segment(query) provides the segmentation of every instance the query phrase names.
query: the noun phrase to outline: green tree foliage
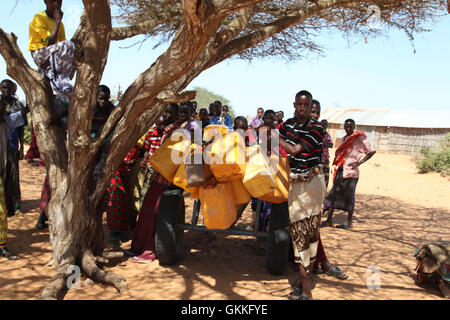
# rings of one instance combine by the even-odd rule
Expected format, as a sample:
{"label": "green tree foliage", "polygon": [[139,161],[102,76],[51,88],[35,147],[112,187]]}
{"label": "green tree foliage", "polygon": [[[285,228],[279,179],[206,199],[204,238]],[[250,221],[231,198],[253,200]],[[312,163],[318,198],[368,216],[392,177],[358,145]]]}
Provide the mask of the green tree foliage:
{"label": "green tree foliage", "polygon": [[421,150],[422,157],[423,158],[415,162],[420,173],[436,172],[441,173],[442,176],[450,176],[450,133],[448,133],[444,139],[439,143],[435,151],[428,147]]}
{"label": "green tree foliage", "polygon": [[196,102],[197,100],[197,111],[198,111],[202,108],[206,108],[209,112],[209,105],[215,101],[221,101],[223,105],[227,105],[229,108],[229,114],[232,118],[234,121],[235,115],[236,117],[234,110],[231,105],[229,100],[223,96],[219,94],[210,91],[205,88],[199,87],[194,87],[194,89],[197,93],[195,100]]}

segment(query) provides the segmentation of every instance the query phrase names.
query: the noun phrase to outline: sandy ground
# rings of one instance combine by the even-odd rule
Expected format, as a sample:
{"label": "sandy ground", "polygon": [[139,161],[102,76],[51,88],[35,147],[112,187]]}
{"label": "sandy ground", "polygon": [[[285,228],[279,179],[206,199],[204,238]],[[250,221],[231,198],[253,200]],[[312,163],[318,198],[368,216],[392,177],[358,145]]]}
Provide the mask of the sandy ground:
{"label": "sandy ground", "polygon": [[[349,280],[343,281],[321,274],[314,279],[316,284],[313,294],[315,299],[443,299],[438,289],[417,286],[414,281],[415,267],[414,250],[424,243],[436,240],[450,240],[450,179],[442,177],[438,174],[417,174],[412,157],[403,155],[376,154],[372,159],[361,167],[361,175],[357,189],[356,211],[353,230],[343,230],[335,228],[323,228],[321,234],[328,259],[350,274]],[[119,294],[114,288],[102,285],[85,283],[82,275],[82,288],[69,290],[64,299],[251,299],[286,300],[292,283],[297,279],[297,273],[290,268],[283,276],[274,276],[268,273],[265,267],[265,244],[252,237],[216,235],[199,232],[185,231],[184,258],[177,266],[159,266],[158,261],[148,264],[136,264],[124,258],[111,261],[104,269],[120,274],[127,279],[128,291]],[[20,255],[22,259],[17,261],[0,260],[0,299],[39,299],[41,291],[55,272],[46,265],[51,256],[48,230],[39,231],[34,228],[38,215],[40,194],[45,172],[43,167],[34,167],[21,160],[22,204],[23,215],[9,218],[8,247],[14,252]],[[378,268],[381,288],[368,289],[367,284],[373,273],[372,268]],[[247,209],[238,224],[249,227],[252,223],[251,212]],[[335,223],[346,222],[346,214],[336,211]],[[192,201],[188,198],[186,211],[192,213]],[[122,248],[129,249],[130,242],[122,244]]]}

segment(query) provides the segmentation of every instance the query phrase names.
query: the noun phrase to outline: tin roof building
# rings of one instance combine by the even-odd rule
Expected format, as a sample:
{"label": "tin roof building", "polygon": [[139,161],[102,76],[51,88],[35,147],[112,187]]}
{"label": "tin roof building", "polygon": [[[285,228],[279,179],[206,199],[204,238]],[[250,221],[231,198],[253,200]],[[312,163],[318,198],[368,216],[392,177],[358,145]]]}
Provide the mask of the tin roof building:
{"label": "tin roof building", "polygon": [[365,132],[370,143],[380,152],[389,152],[407,154],[418,154],[423,147],[433,147],[437,145],[440,140],[443,140],[446,134],[450,133],[450,110],[380,110],[356,109],[346,109],[330,108],[323,111],[321,115],[321,119],[327,119],[329,123],[329,132],[336,146],[340,144],[340,139],[346,134],[343,128],[344,121],[351,118],[355,121],[357,129],[361,129]]}

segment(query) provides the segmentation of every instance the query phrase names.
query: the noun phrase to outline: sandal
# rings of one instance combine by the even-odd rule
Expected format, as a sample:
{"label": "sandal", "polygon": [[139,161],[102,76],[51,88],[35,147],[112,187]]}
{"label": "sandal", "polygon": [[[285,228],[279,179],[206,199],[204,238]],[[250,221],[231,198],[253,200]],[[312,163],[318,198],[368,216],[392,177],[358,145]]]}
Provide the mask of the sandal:
{"label": "sandal", "polygon": [[288,299],[291,300],[310,300],[307,297],[302,294],[302,288],[300,287],[294,287],[293,291],[288,295]]}
{"label": "sandal", "polygon": [[48,227],[48,225],[46,223],[38,222],[35,227],[36,229],[41,230],[42,230]]}
{"label": "sandal", "polygon": [[324,273],[330,276],[333,276],[340,280],[344,280],[348,279],[349,276],[344,272],[336,266],[334,266],[327,272]]}
{"label": "sandal", "polygon": [[132,262],[141,263],[145,264],[146,263],[150,263],[156,260],[156,255],[152,252],[150,253],[146,252],[139,256],[135,256],[131,258]]}
{"label": "sandal", "polygon": [[7,258],[9,260],[18,260],[21,258],[16,255],[8,251],[9,250],[5,247],[4,247],[0,249],[0,255],[3,257]]}
{"label": "sandal", "polygon": [[346,223],[342,223],[344,224],[337,225],[336,228],[347,229],[345,230],[352,229],[352,226]]}
{"label": "sandal", "polygon": [[320,228],[331,227],[333,227],[329,225],[327,221],[325,221],[320,224]]}

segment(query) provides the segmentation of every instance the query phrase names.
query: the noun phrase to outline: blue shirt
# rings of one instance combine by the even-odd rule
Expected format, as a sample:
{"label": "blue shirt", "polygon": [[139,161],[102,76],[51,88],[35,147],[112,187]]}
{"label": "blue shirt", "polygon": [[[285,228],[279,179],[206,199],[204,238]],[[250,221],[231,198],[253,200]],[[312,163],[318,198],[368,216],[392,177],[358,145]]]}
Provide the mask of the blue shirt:
{"label": "blue shirt", "polygon": [[[231,116],[227,114],[225,117],[224,121],[224,125],[225,125],[231,130],[233,129],[233,125]],[[221,122],[220,118],[214,115],[212,116],[211,116],[209,124],[211,125],[213,124],[217,125],[218,123],[220,126]]]}
{"label": "blue shirt", "polygon": [[12,113],[4,116],[4,119],[9,129],[12,130],[19,127],[23,126],[25,123],[25,117],[21,114],[20,110],[19,112]]}
{"label": "blue shirt", "polygon": [[[18,126],[10,127],[9,137],[9,148],[12,150],[16,150],[16,152],[19,148],[19,128],[17,127],[23,127],[21,126],[27,125],[27,120],[25,116],[24,119],[23,117],[24,122],[22,125]],[[13,99],[11,103],[6,103],[9,105],[9,109],[5,112],[5,120],[8,124],[8,121],[7,117],[12,114],[18,112],[24,108],[23,104],[17,99],[13,97]],[[20,118],[22,117],[20,114]]]}

